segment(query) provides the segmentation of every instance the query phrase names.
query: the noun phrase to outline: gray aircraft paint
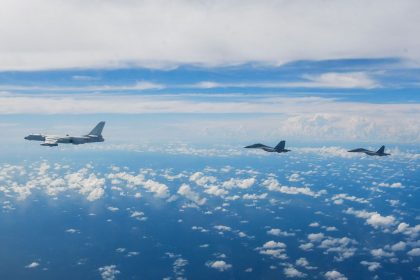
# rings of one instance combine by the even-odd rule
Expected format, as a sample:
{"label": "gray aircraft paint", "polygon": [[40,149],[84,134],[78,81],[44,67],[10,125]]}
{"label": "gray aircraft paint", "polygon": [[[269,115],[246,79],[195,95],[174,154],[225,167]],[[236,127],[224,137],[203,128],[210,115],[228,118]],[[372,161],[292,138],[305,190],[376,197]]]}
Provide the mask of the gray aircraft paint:
{"label": "gray aircraft paint", "polygon": [[62,136],[51,135],[35,134],[31,134],[23,138],[26,140],[35,141],[43,141],[42,146],[50,146],[48,147],[58,146],[58,144],[72,144],[76,145],[88,143],[100,142],[104,142],[104,139],[102,135],[102,131],[104,127],[105,123],[104,121],[100,121],[92,130],[92,131],[85,135],[79,136],[68,136],[70,135]]}
{"label": "gray aircraft paint", "polygon": [[365,153],[366,155],[373,156],[386,156],[390,155],[389,153],[385,153],[385,146],[381,146],[381,147],[377,152],[373,151],[362,148],[353,149],[348,151],[348,152],[352,152]]}
{"label": "gray aircraft paint", "polygon": [[267,152],[272,152],[283,153],[291,151],[292,150],[285,149],[285,142],[287,141],[282,140],[274,147],[272,147],[259,143],[251,145],[244,147],[245,148],[261,149]]}

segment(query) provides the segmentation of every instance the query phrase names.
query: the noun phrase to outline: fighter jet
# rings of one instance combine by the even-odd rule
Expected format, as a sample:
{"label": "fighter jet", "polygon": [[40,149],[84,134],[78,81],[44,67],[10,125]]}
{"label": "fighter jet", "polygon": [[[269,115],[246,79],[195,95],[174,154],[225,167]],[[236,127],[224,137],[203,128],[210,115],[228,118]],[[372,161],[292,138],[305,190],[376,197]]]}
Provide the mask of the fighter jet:
{"label": "fighter jet", "polygon": [[39,141],[43,141],[42,146],[50,146],[48,147],[58,146],[58,143],[70,143],[76,145],[88,143],[99,142],[104,142],[104,138],[102,136],[102,131],[106,122],[101,121],[94,127],[92,131],[85,135],[79,136],[68,136],[70,135],[62,136],[49,135],[37,134],[31,134],[23,138],[27,140]]}
{"label": "fighter jet", "polygon": [[347,151],[350,152],[356,152],[365,153],[366,155],[373,156],[386,156],[390,155],[389,153],[385,153],[384,150],[385,150],[385,146],[382,146],[379,150],[375,152],[373,151],[368,150],[363,148],[359,148]]}
{"label": "fighter jet", "polygon": [[245,148],[250,148],[261,149],[267,152],[272,152],[283,153],[291,151],[287,149],[285,149],[285,142],[287,141],[281,140],[278,145],[273,148],[260,143],[255,144],[244,147]]}

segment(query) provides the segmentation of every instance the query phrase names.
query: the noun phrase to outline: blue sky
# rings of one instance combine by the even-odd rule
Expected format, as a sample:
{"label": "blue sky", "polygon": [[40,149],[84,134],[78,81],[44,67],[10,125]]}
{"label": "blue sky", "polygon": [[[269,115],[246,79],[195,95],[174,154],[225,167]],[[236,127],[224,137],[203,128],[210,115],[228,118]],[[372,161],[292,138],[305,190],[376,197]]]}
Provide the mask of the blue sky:
{"label": "blue sky", "polygon": [[[0,241],[5,249],[0,252],[0,278],[29,277],[34,279],[95,277],[110,280],[140,277],[208,279],[313,278],[328,280],[406,278],[418,276],[420,218],[418,214],[420,117],[420,0],[170,0],[30,0],[2,0],[0,12],[0,218],[4,236]],[[85,135],[100,121],[106,121],[103,143],[46,147],[23,138],[30,133]],[[282,155],[242,147],[254,143],[274,145],[284,139],[291,152]],[[384,144],[390,157],[372,157],[346,151],[360,147],[376,150]]]}
{"label": "blue sky", "polygon": [[[314,1],[205,1],[195,2],[178,0],[169,5],[162,1],[97,1],[90,3],[77,0],[60,3],[48,0],[40,0],[29,3],[22,1],[6,1],[0,24],[9,28],[0,30],[3,43],[0,48],[0,124],[16,140],[30,128],[60,133],[60,127],[81,131],[102,119],[109,122],[113,139],[124,138],[136,143],[141,139],[164,139],[157,127],[172,132],[165,138],[176,141],[211,142],[252,141],[259,137],[275,142],[280,138],[312,141],[349,141],[379,143],[417,143],[420,139],[420,109],[418,92],[420,85],[420,41],[417,35],[419,5],[417,1],[352,1],[331,1],[327,3]],[[127,137],[135,130],[137,136]]]}

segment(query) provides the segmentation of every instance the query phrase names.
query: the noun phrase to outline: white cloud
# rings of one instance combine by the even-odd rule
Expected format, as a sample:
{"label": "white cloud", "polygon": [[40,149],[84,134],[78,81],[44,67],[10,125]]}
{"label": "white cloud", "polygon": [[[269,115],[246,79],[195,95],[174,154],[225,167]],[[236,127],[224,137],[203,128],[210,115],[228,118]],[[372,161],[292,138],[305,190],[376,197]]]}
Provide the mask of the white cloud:
{"label": "white cloud", "polygon": [[103,196],[105,192],[104,189],[100,188],[96,188],[94,189],[88,194],[87,199],[89,201],[94,201],[99,199]]}
{"label": "white cloud", "polygon": [[355,254],[356,250],[356,248],[352,246],[358,243],[354,240],[347,237],[337,238],[327,237],[329,238],[324,239],[319,246],[319,248],[321,248],[325,249],[325,253],[334,253],[338,255],[334,257],[334,260],[341,262],[342,261],[353,256]]}
{"label": "white cloud", "polygon": [[393,252],[389,252],[382,249],[383,248],[379,248],[377,249],[373,249],[370,251],[372,256],[376,258],[391,257],[395,256]]}
{"label": "white cloud", "polygon": [[263,248],[285,248],[286,246],[287,245],[281,242],[269,241],[267,242],[263,245]]}
{"label": "white cloud", "polygon": [[312,242],[311,244],[310,242],[308,243],[302,244],[298,247],[301,249],[305,251],[311,251],[314,246]]}
{"label": "white cloud", "polygon": [[217,225],[213,227],[219,231],[230,231],[232,230],[231,227],[226,226],[222,225]]}
{"label": "white cloud", "polygon": [[67,229],[65,232],[73,234],[76,233],[80,233],[80,231],[76,229],[70,228],[71,229]]}
{"label": "white cloud", "polygon": [[[270,94],[259,95],[256,103],[254,95],[245,97],[240,94],[229,94],[229,98],[222,100],[214,96],[209,96],[204,100],[198,101],[187,94],[167,95],[150,95],[110,94],[103,95],[95,94],[85,94],[76,96],[71,94],[41,94],[37,95],[0,93],[0,114],[43,114],[116,113],[130,114],[147,113],[266,113],[246,120],[231,118],[202,120],[193,118],[185,122],[170,123],[169,127],[173,129],[176,136],[191,140],[191,138],[207,139],[224,134],[236,139],[257,135],[272,137],[273,131],[288,138],[296,138],[305,137],[317,140],[368,140],[381,138],[405,142],[416,141],[420,139],[420,125],[417,121],[420,117],[420,105],[415,103],[399,104],[379,104],[346,102],[333,99],[317,97],[281,97]],[[337,154],[347,157],[354,157],[358,156],[341,149],[333,148],[316,148],[318,152],[322,152],[326,155]],[[267,113],[279,113],[282,115],[268,116]],[[150,126],[143,129],[151,130]],[[277,126],[280,121],[283,126]]]}
{"label": "white cloud", "polygon": [[290,187],[281,185],[275,178],[269,178],[265,180],[264,180],[262,184],[269,190],[271,191],[275,191],[287,194],[294,195],[301,194],[315,197],[319,195],[319,193],[316,193],[312,191],[309,187]]}
{"label": "white cloud", "polygon": [[307,276],[306,274],[302,272],[297,270],[296,268],[292,267],[286,267],[288,268],[284,268],[283,272],[287,278],[305,278]]}
{"label": "white cloud", "polygon": [[296,260],[295,264],[298,266],[304,267],[306,269],[310,270],[317,269],[317,267],[310,266],[310,265],[307,259],[302,257],[297,260]]}
{"label": "white cloud", "polygon": [[355,88],[372,89],[380,86],[375,80],[370,77],[368,73],[362,72],[353,72],[343,73],[330,72],[317,75],[303,75],[303,81],[297,82],[271,82],[237,83],[223,83],[208,81],[204,81],[191,85],[183,85],[186,87],[207,89],[212,88],[247,88],[251,87],[260,88],[345,88],[343,89]]}
{"label": "white cloud", "polygon": [[410,256],[420,256],[420,248],[414,248],[406,253],[409,255]]}
{"label": "white cloud", "polygon": [[207,266],[211,268],[213,268],[221,272],[228,270],[232,268],[232,265],[225,262],[226,261],[221,260],[217,260],[215,261],[210,261],[206,263]]}
{"label": "white cloud", "polygon": [[341,273],[335,270],[333,270],[325,273],[324,276],[327,280],[347,280],[348,278],[346,277]]}
{"label": "white cloud", "polygon": [[362,218],[366,220],[366,223],[374,227],[375,228],[386,228],[394,224],[396,220],[392,215],[384,216],[383,216],[376,212],[369,212],[365,210],[354,210],[353,208],[349,208],[344,212],[347,214],[351,214],[359,218]]}
{"label": "white cloud", "polygon": [[338,204],[337,201],[345,199],[343,200],[346,200],[360,203],[364,203],[365,204],[369,202],[368,200],[361,198],[360,198],[353,196],[347,195],[349,194],[341,193],[343,194],[338,194],[333,196],[332,199],[334,202],[334,203]]}
{"label": "white cloud", "polygon": [[246,189],[252,187],[256,181],[256,179],[254,178],[240,179],[236,179],[232,178],[227,181],[223,182],[222,185],[223,187],[229,189],[233,188],[237,188]]}
{"label": "white cloud", "polygon": [[69,174],[64,177],[67,181],[68,187],[71,189],[75,189],[79,191],[82,195],[86,195],[86,200],[93,201],[99,199],[104,195],[104,190],[103,188],[105,184],[105,178],[99,178],[94,174],[92,173],[88,175],[88,171],[85,167],[77,172]]}
{"label": "white cloud", "polygon": [[210,183],[214,183],[218,180],[213,176],[206,176],[201,172],[194,172],[189,178],[190,181],[194,182],[198,185],[201,186],[205,186]]}
{"label": "white cloud", "polygon": [[229,192],[224,189],[218,187],[218,186],[212,185],[214,186],[208,186],[210,187],[206,188],[204,192],[211,195],[218,196],[223,196],[229,194],[227,193]]}
{"label": "white cloud", "polygon": [[161,198],[165,198],[169,196],[169,190],[167,186],[165,184],[154,181],[155,180],[150,180],[150,179],[143,183],[144,188],[151,192],[153,192],[155,196]]}
{"label": "white cloud", "polygon": [[[241,1],[237,0],[192,2],[185,0],[177,0],[170,6],[164,1],[114,1],[88,2],[79,0],[62,2],[50,0],[19,1],[5,0],[0,25],[9,27],[1,32],[2,44],[0,52],[1,69],[18,70],[85,67],[106,67],[129,66],[169,67],[182,63],[213,65],[235,64],[253,61],[274,64],[297,60],[372,57],[399,57],[416,60],[420,57],[418,49],[419,41],[416,31],[419,21],[417,13],[419,6],[417,1],[371,0],[367,6],[365,2],[343,1],[325,3],[321,1]],[[347,79],[327,76],[315,80],[321,83],[342,83],[349,85],[356,83],[351,78]],[[359,20],[353,20],[356,13]]]}
{"label": "white cloud", "polygon": [[371,262],[365,261],[361,261],[360,263],[365,266],[367,266],[369,271],[374,271],[380,268],[381,266],[381,264],[377,262]]}
{"label": "white cloud", "polygon": [[[325,73],[318,75],[307,75],[306,78],[312,82],[308,83],[300,83],[300,86],[307,87],[328,88],[364,88],[369,89],[374,88],[379,86],[376,82],[369,77],[366,73],[362,72],[340,73],[332,73]],[[298,82],[296,86],[299,86]]]}
{"label": "white cloud", "polygon": [[415,237],[416,239],[420,232],[420,224],[416,225],[417,226],[410,227],[410,225],[404,222],[403,222],[398,225],[396,230],[393,232],[394,234],[401,233],[409,236],[414,239]]}
{"label": "white cloud", "polygon": [[117,268],[116,265],[107,265],[109,266],[105,266],[101,267],[98,269],[100,273],[103,280],[112,280],[116,279],[117,275],[121,273],[120,272]]}
{"label": "white cloud", "polygon": [[194,192],[189,185],[185,184],[182,184],[178,190],[177,193],[183,196],[192,201],[198,205],[202,205],[206,203],[206,198],[201,198],[198,193]]}
{"label": "white cloud", "polygon": [[35,268],[39,266],[40,264],[37,262],[35,261],[25,266],[25,268]]}
{"label": "white cloud", "polygon": [[271,257],[279,259],[284,260],[288,258],[286,254],[285,253],[287,245],[281,242],[276,242],[271,240],[267,242],[261,247],[256,248],[257,252],[258,250],[260,254],[271,256]]}
{"label": "white cloud", "polygon": [[391,246],[391,250],[394,251],[401,251],[405,250],[406,246],[406,243],[402,241],[400,241],[396,243]]}
{"label": "white cloud", "polygon": [[285,236],[283,237],[291,236],[295,236],[295,233],[290,233],[277,228],[274,228],[269,230],[268,229],[267,234],[277,236]]}
{"label": "white cloud", "polygon": [[264,199],[266,198],[268,194],[267,193],[259,194],[261,195],[253,194],[249,194],[247,193],[242,196],[243,199],[250,200],[259,200]]}
{"label": "white cloud", "polygon": [[325,237],[323,233],[310,233],[312,234],[308,234],[308,239],[313,242],[319,242]]}

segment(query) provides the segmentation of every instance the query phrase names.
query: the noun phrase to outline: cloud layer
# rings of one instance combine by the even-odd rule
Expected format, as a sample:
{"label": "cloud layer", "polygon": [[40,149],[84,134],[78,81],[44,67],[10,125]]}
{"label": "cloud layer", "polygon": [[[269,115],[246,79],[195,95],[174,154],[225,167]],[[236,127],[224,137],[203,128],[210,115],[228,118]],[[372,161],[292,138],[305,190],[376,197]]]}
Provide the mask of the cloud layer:
{"label": "cloud layer", "polygon": [[114,67],[125,66],[170,67],[180,64],[222,65],[255,62],[278,64],[296,60],[314,60],[363,57],[375,58],[382,57],[398,57],[418,61],[420,57],[420,40],[416,30],[420,23],[420,2],[413,0],[394,1],[390,0],[350,1],[280,1],[270,0],[260,1],[240,0],[216,1],[197,1],[179,0],[168,2],[163,0],[127,1],[55,1],[51,0],[17,1],[7,0],[2,2],[0,14],[0,26],[8,26],[0,31],[0,52],[1,70],[17,70],[86,67]]}

